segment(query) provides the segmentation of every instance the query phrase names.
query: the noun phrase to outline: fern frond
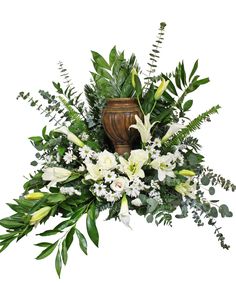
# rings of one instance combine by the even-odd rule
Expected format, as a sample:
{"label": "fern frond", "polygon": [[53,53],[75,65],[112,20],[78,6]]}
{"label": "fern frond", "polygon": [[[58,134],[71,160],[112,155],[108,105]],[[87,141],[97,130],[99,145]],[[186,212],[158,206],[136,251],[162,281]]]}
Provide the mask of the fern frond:
{"label": "fern frond", "polygon": [[185,138],[182,143],[185,145],[189,146],[190,147],[195,151],[197,152],[198,151],[201,149],[201,145],[199,144],[198,139],[191,136],[190,136],[186,138]]}
{"label": "fern frond", "polygon": [[156,41],[155,42],[152,46],[152,49],[149,55],[149,62],[147,63],[149,67],[149,68],[147,71],[147,77],[145,77],[145,81],[146,81],[145,85],[145,89],[148,89],[149,85],[150,86],[152,78],[152,75],[156,72],[157,64],[158,59],[159,61],[160,55],[160,51],[161,45],[164,39],[164,33],[166,25],[166,23],[162,22],[160,24],[159,30]]}
{"label": "fern frond", "polygon": [[214,106],[209,110],[201,114],[193,120],[185,127],[181,130],[169,140],[164,143],[165,148],[166,147],[170,147],[179,143],[182,143],[185,138],[186,138],[192,133],[198,129],[199,129],[202,123],[209,119],[210,115],[218,113],[218,110],[221,108],[219,107],[221,106],[217,105],[215,106]]}

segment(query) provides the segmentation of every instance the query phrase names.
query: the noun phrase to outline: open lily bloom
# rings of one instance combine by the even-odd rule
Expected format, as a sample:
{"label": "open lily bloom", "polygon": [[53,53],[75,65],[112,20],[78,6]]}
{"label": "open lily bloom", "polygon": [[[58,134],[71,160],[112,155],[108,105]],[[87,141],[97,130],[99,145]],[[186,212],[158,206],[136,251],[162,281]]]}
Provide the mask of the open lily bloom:
{"label": "open lily bloom", "polygon": [[144,122],[143,124],[142,120],[136,115],[135,114],[136,124],[130,126],[130,128],[134,128],[138,130],[140,134],[143,145],[144,144],[148,143],[151,139],[152,138],[151,133],[151,129],[154,125],[157,122],[155,122],[151,124],[150,121],[150,113],[144,116]]}
{"label": "open lily bloom", "polygon": [[50,184],[49,182],[48,187],[50,187],[55,186],[58,182],[62,182],[66,180],[71,176],[72,172],[66,169],[57,167],[53,167],[49,168],[43,169],[44,173],[43,172],[42,179],[45,181],[50,181]]}

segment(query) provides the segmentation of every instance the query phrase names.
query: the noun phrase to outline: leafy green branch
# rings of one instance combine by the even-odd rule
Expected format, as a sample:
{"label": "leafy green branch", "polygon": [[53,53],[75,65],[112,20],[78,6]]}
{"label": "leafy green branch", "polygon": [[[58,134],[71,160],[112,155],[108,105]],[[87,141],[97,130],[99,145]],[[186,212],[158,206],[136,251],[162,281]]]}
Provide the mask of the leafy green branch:
{"label": "leafy green branch", "polygon": [[182,129],[169,140],[167,140],[164,144],[165,147],[168,148],[178,143],[182,143],[189,135],[195,131],[200,128],[203,123],[204,122],[212,115],[218,113],[218,111],[220,108],[220,106],[218,104],[207,111],[201,114],[193,120],[185,127]]}

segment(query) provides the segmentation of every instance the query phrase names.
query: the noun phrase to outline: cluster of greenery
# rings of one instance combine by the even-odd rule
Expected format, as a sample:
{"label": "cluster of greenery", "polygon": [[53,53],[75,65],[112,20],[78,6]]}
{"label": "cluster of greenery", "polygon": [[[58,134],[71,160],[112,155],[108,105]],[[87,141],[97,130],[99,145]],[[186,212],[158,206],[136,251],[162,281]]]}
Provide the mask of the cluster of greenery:
{"label": "cluster of greenery", "polygon": [[[188,76],[183,62],[178,63],[175,71],[165,74],[156,70],[165,29],[165,24],[161,23],[158,36],[153,46],[148,64],[149,69],[144,76],[143,82],[135,75],[135,88],[132,83],[132,69],[141,74],[134,54],[127,60],[123,52],[119,52],[113,46],[107,62],[98,52],[92,52],[94,70],[90,84],[85,85],[84,92],[87,101],[82,99],[82,95],[76,91],[63,64],[60,61],[59,68],[63,79],[63,83],[53,82],[55,94],[40,90],[38,95],[44,100],[36,99],[29,93],[21,92],[18,97],[28,101],[32,107],[38,110],[57,126],[68,125],[71,132],[79,137],[83,134],[90,136],[84,143],[96,152],[104,150],[114,151],[112,144],[105,135],[101,122],[101,112],[108,98],[131,97],[136,97],[141,105],[144,114],[151,113],[151,122],[157,122],[152,130],[152,136],[161,137],[168,131],[169,124],[188,121],[187,125],[164,144],[161,150],[163,154],[174,151],[179,144],[187,145],[184,155],[184,168],[192,170],[196,173],[199,179],[196,199],[184,198],[172,188],[176,186],[175,179],[167,177],[164,184],[160,189],[163,205],[143,192],[140,196],[142,203],[140,207],[133,206],[129,197],[128,200],[130,210],[134,210],[140,215],[144,216],[149,224],[153,221],[157,224],[172,225],[173,214],[177,218],[186,218],[190,211],[194,221],[199,227],[207,223],[214,227],[216,236],[222,247],[228,249],[224,236],[216,224],[216,217],[232,217],[232,213],[226,204],[219,204],[217,199],[206,200],[205,195],[213,196],[218,185],[227,190],[235,191],[236,186],[204,165],[204,158],[199,152],[201,146],[197,138],[192,136],[193,132],[200,128],[203,122],[209,121],[209,117],[217,112],[221,108],[217,105],[206,111],[194,119],[190,120],[187,115],[193,104],[193,100],[187,96],[203,85],[209,82],[209,78],[202,78],[197,74],[198,68],[198,59],[194,64]],[[82,251],[87,255],[87,240],[78,227],[78,221],[82,215],[86,215],[86,225],[88,236],[97,247],[99,243],[99,237],[96,221],[100,212],[105,210],[109,211],[107,219],[118,219],[121,204],[121,200],[111,203],[95,196],[90,189],[92,180],[84,180],[84,174],[75,171],[82,163],[79,158],[68,164],[62,159],[65,153],[70,146],[75,153],[79,146],[70,143],[66,137],[54,131],[49,131],[44,127],[40,136],[30,137],[30,141],[37,151],[34,159],[30,164],[36,168],[24,185],[24,194],[7,205],[14,211],[12,215],[0,220],[0,225],[6,229],[6,233],[0,236],[0,252],[6,249],[14,240],[18,241],[32,231],[34,227],[30,222],[32,215],[43,207],[51,207],[50,212],[38,223],[45,223],[51,217],[58,215],[63,219],[56,227],[39,234],[42,238],[47,237],[55,239],[41,242],[35,245],[43,249],[36,259],[42,259],[48,256],[57,248],[55,263],[56,271],[60,277],[62,265],[67,263],[68,253],[74,238],[77,237],[79,245]],[[74,172],[67,180],[62,182],[60,186],[70,186],[81,192],[81,196],[61,194],[59,186],[49,188],[42,198],[33,200],[24,197],[32,192],[40,192],[49,182],[42,180],[43,168],[45,164],[50,167],[58,164],[58,156],[60,160],[60,166]],[[158,84],[162,78],[169,81],[167,89],[157,102],[154,98]],[[158,179],[157,173],[150,169],[146,174],[145,182],[149,183]],[[178,176],[179,179],[187,180],[184,176]],[[180,208],[180,213],[175,211]],[[139,141],[138,147],[142,146]]]}

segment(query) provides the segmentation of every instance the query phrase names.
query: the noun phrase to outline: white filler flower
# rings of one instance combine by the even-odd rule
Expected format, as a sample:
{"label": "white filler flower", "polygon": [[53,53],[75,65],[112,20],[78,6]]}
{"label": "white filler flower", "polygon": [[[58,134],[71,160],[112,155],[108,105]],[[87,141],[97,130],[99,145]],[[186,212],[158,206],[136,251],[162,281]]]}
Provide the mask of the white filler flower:
{"label": "white filler flower", "polygon": [[45,168],[43,171],[42,179],[45,181],[50,181],[50,184],[49,182],[48,187],[50,187],[55,186],[58,182],[62,182],[66,180],[71,176],[72,172],[66,169],[57,167],[53,167],[49,168]]}

